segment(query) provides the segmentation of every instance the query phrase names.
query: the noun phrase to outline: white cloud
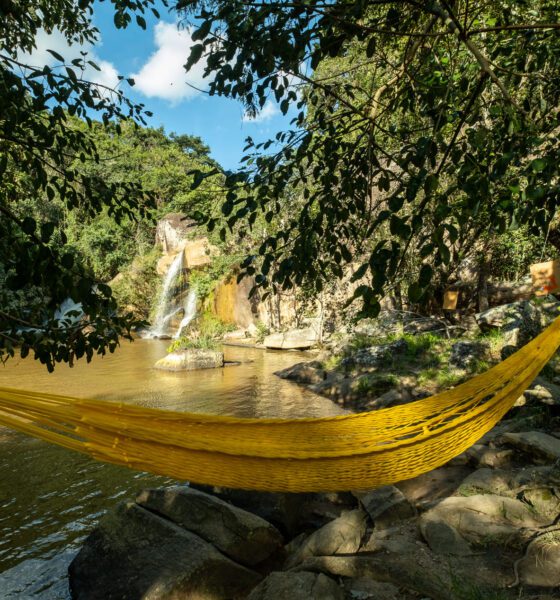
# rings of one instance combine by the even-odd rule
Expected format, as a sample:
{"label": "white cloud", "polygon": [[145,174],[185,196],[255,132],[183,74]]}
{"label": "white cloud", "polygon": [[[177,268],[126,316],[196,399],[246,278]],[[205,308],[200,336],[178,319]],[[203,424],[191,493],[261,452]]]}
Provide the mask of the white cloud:
{"label": "white cloud", "polygon": [[100,72],[89,65],[82,71],[77,72],[78,76],[88,81],[106,86],[110,88],[115,88],[119,82],[117,70],[112,63],[100,59],[93,50],[93,44],[80,45],[76,44],[70,45],[62,33],[57,30],[50,34],[41,29],[35,37],[36,48],[30,53],[19,52],[18,61],[33,67],[55,66],[61,63],[47,50],[52,50],[64,57],[66,65],[76,58],[82,58],[81,52],[87,52],[86,60],[91,60],[99,67]]}
{"label": "white cloud", "polygon": [[264,105],[262,109],[254,116],[252,116],[247,113],[243,115],[242,121],[248,123],[260,123],[269,120],[280,113],[278,106],[274,103],[272,101],[268,100]]}
{"label": "white cloud", "polygon": [[154,28],[156,49],[138,73],[132,75],[136,83],[136,88],[146,96],[164,99],[176,104],[183,100],[189,99],[201,93],[192,87],[203,89],[206,85],[203,75],[205,63],[203,58],[187,73],[183,67],[187,60],[193,43],[190,29],[179,30],[175,23],[159,22]]}

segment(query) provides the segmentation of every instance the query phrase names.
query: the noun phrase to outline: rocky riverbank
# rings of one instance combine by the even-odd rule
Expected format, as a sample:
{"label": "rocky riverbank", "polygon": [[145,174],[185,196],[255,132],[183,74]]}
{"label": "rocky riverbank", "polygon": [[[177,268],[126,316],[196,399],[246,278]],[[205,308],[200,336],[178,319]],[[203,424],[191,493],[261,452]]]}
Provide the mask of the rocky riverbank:
{"label": "rocky riverbank", "polygon": [[[416,478],[366,492],[319,494],[272,494],[190,486],[145,491],[104,518],[86,542],[69,569],[72,597],[78,600],[203,598],[207,599],[292,600],[510,600],[521,598],[547,600],[560,597],[560,392],[556,364],[553,360],[539,379],[521,397],[505,419],[467,451],[440,468]],[[409,323],[389,339],[371,331],[359,343],[309,363],[301,363],[279,374],[328,395],[351,410],[373,409],[407,402],[455,384],[498,361],[539,331],[553,316],[557,307],[522,303],[479,315],[470,330],[461,324],[458,336],[431,326],[428,331],[410,332]]]}
{"label": "rocky riverbank", "polygon": [[183,486],[141,492],[134,502],[125,503],[105,517],[88,539],[69,569],[72,597],[81,600],[101,599],[246,598],[253,600],[315,600],[338,599],[387,600],[428,598],[439,600],[532,598],[541,600],[558,598],[560,579],[560,419],[534,407],[504,421],[468,451],[445,466],[417,478],[363,493],[313,494],[270,494]]}

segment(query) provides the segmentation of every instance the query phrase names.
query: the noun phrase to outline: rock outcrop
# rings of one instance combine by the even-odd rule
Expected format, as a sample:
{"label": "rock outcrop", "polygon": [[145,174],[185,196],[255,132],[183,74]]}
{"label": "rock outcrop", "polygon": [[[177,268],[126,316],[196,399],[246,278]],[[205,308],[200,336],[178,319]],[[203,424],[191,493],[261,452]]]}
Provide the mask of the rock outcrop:
{"label": "rock outcrop", "polygon": [[155,363],[154,367],[161,370],[176,371],[191,370],[213,368],[218,368],[224,366],[224,356],[222,352],[210,350],[194,349],[189,349],[172,352]]}

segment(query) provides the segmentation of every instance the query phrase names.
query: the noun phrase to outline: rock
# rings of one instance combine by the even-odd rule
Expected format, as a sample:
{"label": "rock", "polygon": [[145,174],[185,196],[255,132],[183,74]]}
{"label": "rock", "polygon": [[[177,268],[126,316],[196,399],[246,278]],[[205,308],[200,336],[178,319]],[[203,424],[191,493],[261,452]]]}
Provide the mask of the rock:
{"label": "rock", "polygon": [[246,600],[344,600],[344,593],[334,580],[321,573],[301,572],[273,572],[252,591]]}
{"label": "rock", "polygon": [[392,522],[409,518],[415,516],[415,510],[400,490],[394,486],[388,485],[364,494],[358,494],[357,496],[366,511],[376,526],[385,527],[389,526]]}
{"label": "rock", "polygon": [[497,545],[511,543],[520,533],[520,528],[532,528],[542,526],[543,523],[527,504],[515,499],[496,495],[474,495],[466,497],[451,497],[447,498],[429,510],[420,517],[420,527],[424,531],[430,523],[443,523],[455,529],[459,535],[471,544],[480,545],[487,545],[491,543]]}
{"label": "rock", "polygon": [[348,357],[344,358],[341,362],[341,366],[345,368],[351,368],[356,366],[370,368],[375,368],[390,365],[394,356],[405,353],[408,349],[408,345],[405,339],[399,339],[390,343],[372,346],[358,350]]}
{"label": "rock", "polygon": [[544,324],[543,314],[531,301],[521,301],[491,308],[475,315],[480,328],[483,332],[501,328],[504,338],[504,346],[501,357],[505,357],[528,342],[541,332]]}
{"label": "rock", "polygon": [[170,213],[157,222],[156,228],[156,244],[161,244],[163,252],[167,254],[176,253],[183,248],[185,238],[189,232],[193,230],[195,223],[193,220],[187,218],[186,215],[179,213]]}
{"label": "rock", "polygon": [[550,382],[541,377],[537,377],[529,389],[524,392],[525,399],[534,401],[551,406],[560,406],[560,386]]}
{"label": "rock", "polygon": [[326,379],[327,375],[326,371],[322,367],[321,363],[314,361],[309,362],[301,362],[280,371],[275,372],[274,374],[283,379],[287,379],[302,384],[317,384],[322,382]]}
{"label": "rock", "polygon": [[190,269],[203,267],[212,264],[212,255],[217,253],[217,249],[210,244],[207,237],[200,237],[185,241],[183,252],[184,252],[184,264],[185,268]]}
{"label": "rock", "polygon": [[484,468],[480,468],[465,478],[458,490],[458,493],[464,495],[470,495],[483,493],[508,496],[512,496],[513,477],[511,473],[498,469]]}
{"label": "rock", "polygon": [[533,507],[539,514],[544,516],[551,520],[551,521],[560,515],[560,498],[553,488],[543,487],[536,487],[522,491],[522,499]]}
{"label": "rock", "polygon": [[405,333],[414,334],[414,335],[422,333],[435,332],[439,332],[443,333],[447,331],[447,324],[445,320],[440,318],[427,316],[428,317],[412,317],[404,323],[403,329]]}
{"label": "rock", "polygon": [[452,345],[449,361],[451,365],[460,369],[468,370],[476,365],[477,361],[482,360],[488,352],[488,345],[480,342],[467,340],[461,340]]}
{"label": "rock", "polygon": [[479,467],[502,468],[510,465],[514,454],[513,450],[509,449],[501,449],[491,448],[482,444],[475,444],[469,449],[465,453],[469,460]]}
{"label": "rock", "polygon": [[247,491],[220,487],[190,484],[195,488],[215,496],[242,509],[259,516],[275,526],[288,540],[294,537],[304,530],[317,529],[328,523],[346,511],[357,508],[357,501],[350,493],[282,493]]}
{"label": "rock", "polygon": [[284,332],[271,334],[264,338],[263,344],[266,348],[275,349],[281,349],[285,350],[290,349],[306,349],[310,348],[316,344],[318,340],[318,333],[313,327],[303,329],[295,329]]}
{"label": "rock", "polygon": [[510,433],[506,433],[501,436],[500,440],[505,443],[513,446],[538,458],[549,460],[556,460],[560,459],[560,440],[552,436],[540,431],[528,431],[530,432]]}
{"label": "rock", "polygon": [[422,519],[420,523],[421,533],[428,544],[431,550],[437,554],[446,555],[454,555],[465,556],[473,554],[469,544],[452,525],[442,520],[429,516]]}
{"label": "rock", "polygon": [[89,535],[80,551],[69,567],[70,588],[74,600],[134,600],[142,598],[153,600],[171,600],[175,598],[210,598],[217,600],[224,600],[247,593],[261,580],[261,576],[227,558],[212,546],[193,533],[189,532],[133,503],[120,505],[101,520],[97,528]]}
{"label": "rock", "polygon": [[191,370],[213,368],[218,368],[224,366],[224,356],[222,352],[198,349],[190,349],[186,350],[180,350],[169,354],[155,363],[154,367],[157,369],[172,371]]}
{"label": "rock", "polygon": [[286,564],[287,568],[291,568],[311,556],[327,556],[339,554],[349,554],[357,552],[366,530],[366,514],[360,510],[354,510],[344,514],[324,526],[310,535],[307,539],[299,548],[296,553],[289,558]]}
{"label": "rock", "polygon": [[188,487],[144,490],[135,500],[139,505],[172,521],[181,527],[194,533],[213,545],[235,561],[248,566],[253,566],[263,561],[281,547],[283,541],[281,534],[269,523],[256,515],[235,507],[213,496]]}
{"label": "rock", "polygon": [[529,545],[526,555],[518,565],[519,580],[527,585],[546,587],[555,587],[560,586],[560,532],[552,532],[539,537]]}
{"label": "rock", "polygon": [[400,600],[402,597],[398,588],[394,585],[390,583],[385,583],[376,581],[363,577],[364,578],[350,579],[343,584],[348,596],[352,600]]}

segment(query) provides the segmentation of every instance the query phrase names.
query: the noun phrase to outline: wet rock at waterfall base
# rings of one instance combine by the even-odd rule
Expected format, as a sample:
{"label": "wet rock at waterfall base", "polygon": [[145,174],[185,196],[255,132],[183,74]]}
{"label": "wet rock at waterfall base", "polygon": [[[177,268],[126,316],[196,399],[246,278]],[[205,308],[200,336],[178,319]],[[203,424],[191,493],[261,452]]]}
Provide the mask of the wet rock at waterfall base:
{"label": "wet rock at waterfall base", "polygon": [[198,349],[189,349],[170,353],[166,356],[155,363],[154,367],[161,370],[176,371],[216,368],[224,367],[224,356],[222,352]]}
{"label": "wet rock at waterfall base", "polygon": [[90,535],[69,568],[70,587],[73,600],[139,600],[143,598],[153,600],[171,600],[175,598],[211,598],[215,600],[224,600],[247,594],[261,579],[260,575],[232,561],[200,537],[153,513],[133,503],[121,505],[102,519],[99,525]]}
{"label": "wet rock at waterfall base", "polygon": [[233,506],[213,496],[188,487],[145,490],[137,496],[136,501],[139,505],[168,519],[180,526],[196,534],[234,560],[247,566],[253,566],[263,561],[280,548],[283,540],[278,530],[265,520],[253,514]]}

